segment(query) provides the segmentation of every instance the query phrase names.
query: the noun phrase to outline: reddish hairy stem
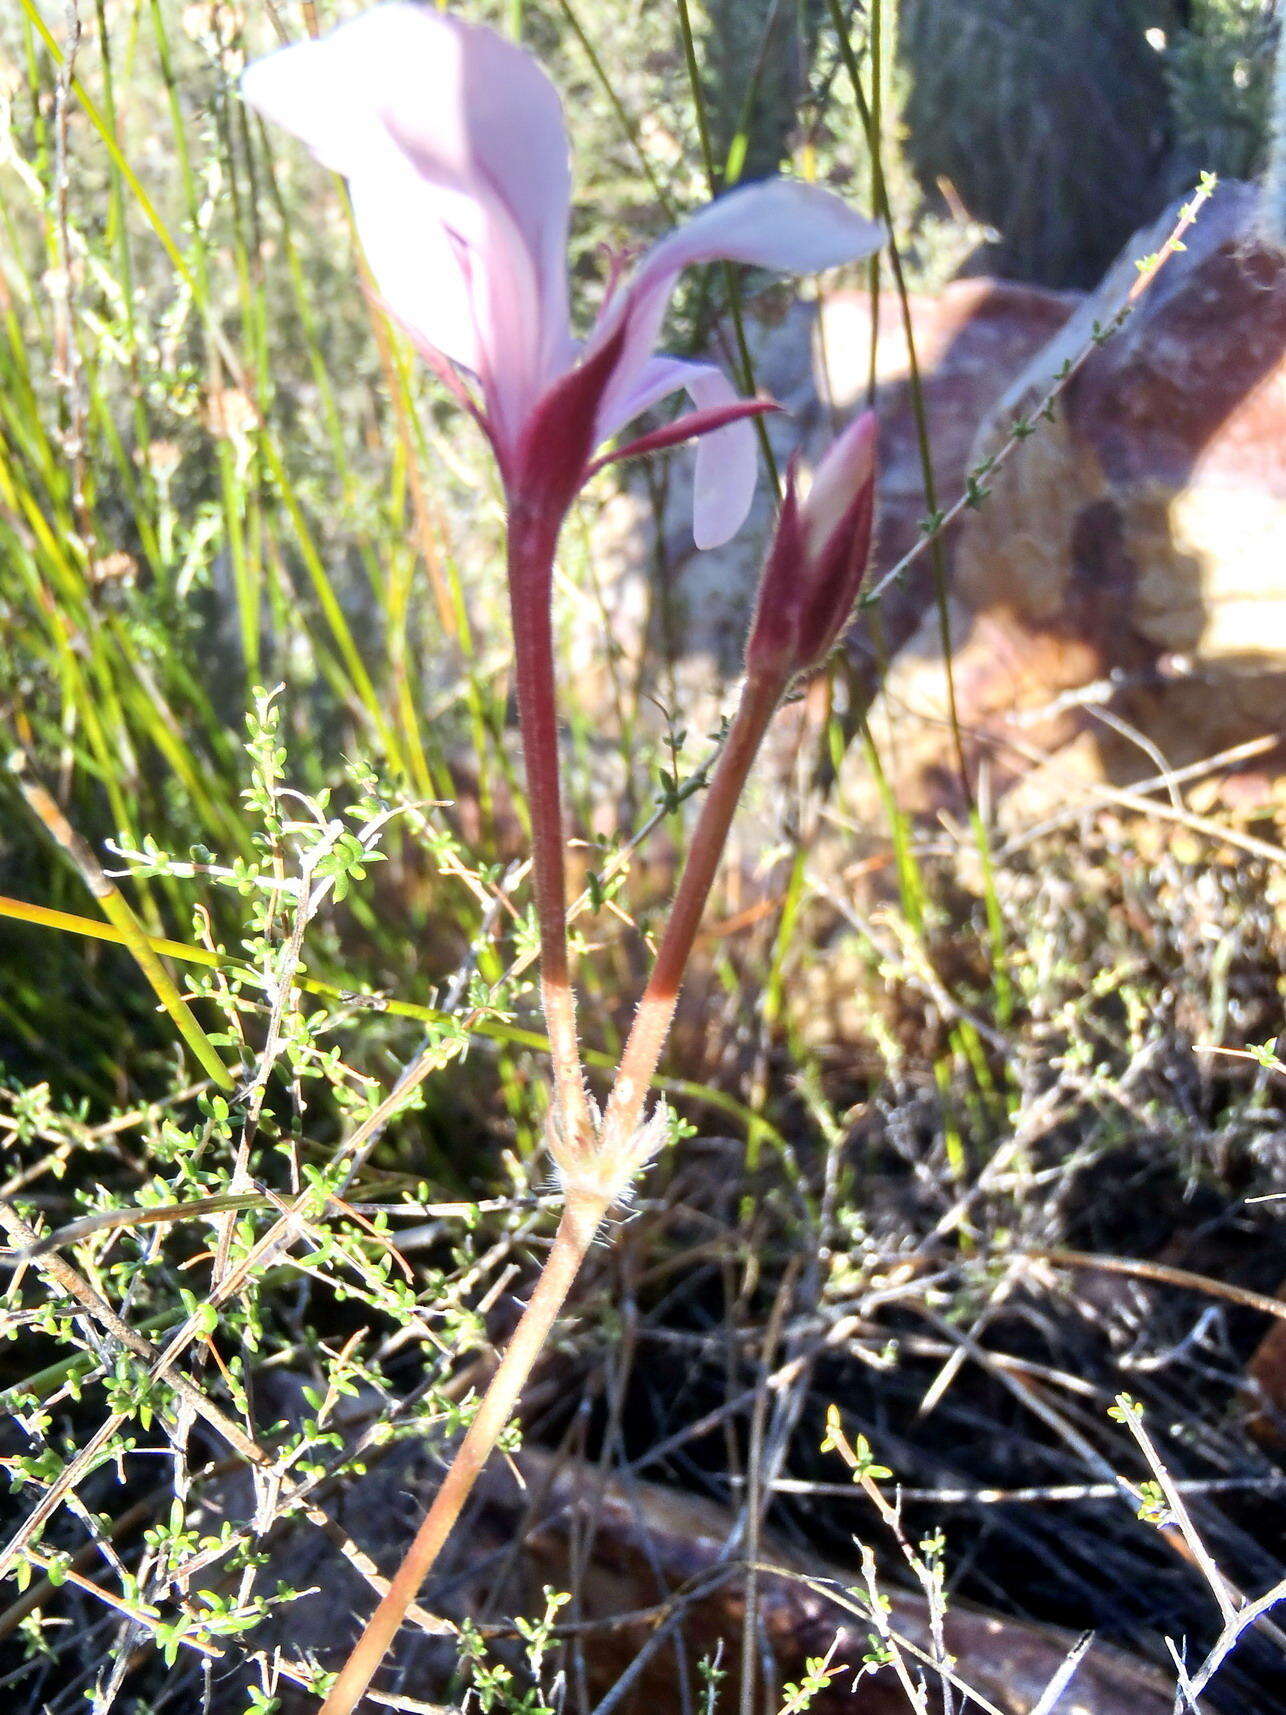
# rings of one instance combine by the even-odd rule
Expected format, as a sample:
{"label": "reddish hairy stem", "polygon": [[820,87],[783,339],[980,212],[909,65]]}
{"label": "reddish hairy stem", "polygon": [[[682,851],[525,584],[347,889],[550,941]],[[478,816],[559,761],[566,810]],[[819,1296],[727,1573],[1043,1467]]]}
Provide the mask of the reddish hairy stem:
{"label": "reddish hairy stem", "polygon": [[683,978],[734,813],[750,769],[785,688],[785,680],[777,673],[748,676],[724,747],[705,797],[648,984],[641,1001],[608,1100],[602,1129],[605,1151],[612,1153],[627,1145],[642,1119],[645,1100],[668,1035]]}
{"label": "reddish hairy stem", "polygon": [[[581,1066],[567,944],[564,858],[551,609],[553,559],[560,520],[515,505],[510,515],[509,583],[519,719],[532,828],[532,868],[541,954],[541,993],[550,1042],[557,1136],[554,1152],[561,1165],[592,1159],[596,1141]],[[407,1554],[325,1700],[320,1715],[348,1715],[366,1691],[443,1546],[510,1416],[558,1315],[612,1197],[570,1189],[554,1243],[521,1320]]]}
{"label": "reddish hairy stem", "polygon": [[531,820],[533,881],[540,946],[541,997],[550,1043],[557,1124],[569,1150],[579,1155],[592,1150],[594,1136],[581,1065],[567,944],[564,855],[551,611],[552,569],[558,528],[540,519],[528,521],[515,512],[509,527],[509,583],[519,719]]}
{"label": "reddish hairy stem", "polygon": [[367,1689],[451,1531],[481,1471],[514,1410],[527,1379],[560,1312],[606,1210],[605,1202],[579,1197],[568,1201],[548,1256],[524,1312],[415,1539],[322,1706],[320,1715],[349,1715]]}
{"label": "reddish hairy stem", "polygon": [[511,549],[511,598],[518,667],[519,700],[532,818],[537,910],[542,942],[542,983],[562,1115],[584,1112],[586,1125],[576,1150],[585,1164],[605,1167],[601,1194],[570,1188],[554,1243],[522,1317],[416,1537],[320,1711],[320,1715],[349,1715],[370,1684],[453,1527],[516,1404],[608,1208],[629,1180],[629,1151],[670,1025],[682,979],[745,780],[786,685],[780,673],[749,676],[706,796],[652,972],[613,1087],[600,1139],[588,1127],[588,1109],[580,1069],[566,947],[562,836],[554,706],[549,591],[552,550],[542,559],[538,540],[524,535],[521,546]]}

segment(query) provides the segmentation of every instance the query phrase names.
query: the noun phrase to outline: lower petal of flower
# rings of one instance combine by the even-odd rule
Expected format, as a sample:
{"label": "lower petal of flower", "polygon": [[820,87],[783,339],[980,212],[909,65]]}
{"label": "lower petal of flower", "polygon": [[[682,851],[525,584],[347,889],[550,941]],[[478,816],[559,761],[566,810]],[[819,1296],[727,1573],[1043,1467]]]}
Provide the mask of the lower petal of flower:
{"label": "lower petal of flower", "polygon": [[772,407],[771,402],[742,400],[719,368],[660,354],[647,360],[629,391],[606,396],[596,431],[596,440],[607,439],[623,426],[676,391],[685,390],[698,410],[655,434],[642,437],[614,456],[624,456],[699,436],[694,483],[694,538],[699,548],[717,547],[734,535],[751,508],[757,472],[757,450],[753,426],[748,419]]}

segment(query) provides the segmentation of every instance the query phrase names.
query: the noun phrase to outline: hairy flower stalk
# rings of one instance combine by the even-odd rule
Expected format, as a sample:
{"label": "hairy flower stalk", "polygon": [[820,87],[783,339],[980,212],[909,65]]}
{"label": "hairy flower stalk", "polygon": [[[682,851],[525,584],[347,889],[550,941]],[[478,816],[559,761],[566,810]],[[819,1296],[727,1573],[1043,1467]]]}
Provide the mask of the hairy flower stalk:
{"label": "hairy flower stalk", "polygon": [[704,798],[652,970],[616,1074],[604,1115],[600,1146],[605,1161],[619,1164],[623,1192],[641,1164],[637,1146],[646,1100],[668,1036],[685,971],[738,802],[767,729],[789,682],[789,675],[771,672],[747,674],[736,712]]}
{"label": "hairy flower stalk", "polygon": [[611,1091],[601,1129],[589,1132],[584,1147],[571,1147],[567,1136],[551,1144],[562,1171],[564,1210],[549,1257],[472,1423],[401,1566],[327,1698],[320,1715],[348,1715],[367,1688],[442,1547],[509,1417],[604,1218],[664,1139],[657,1117],[643,1118],[647,1095],[665,1044],[687,963],[742,790],[773,715],[793,681],[822,665],[850,616],[869,556],[874,512],[875,422],[869,413],[859,418],[834,444],[801,504],[793,466],[773,543],[769,550],[747,646],[747,673],[739,704],[701,809],[654,966]]}
{"label": "hairy flower stalk", "polygon": [[[533,878],[554,1089],[548,1145],[561,1173],[566,1207],[551,1251],[521,1320],[411,1550],[326,1701],[322,1715],[347,1715],[364,1692],[508,1418],[604,1215],[659,1144],[662,1130],[642,1113],[685,965],[741,788],[773,710],[801,663],[749,661],[746,693],[703,811],[660,958],[601,1128],[583,1082],[569,963],[551,606],[554,555],[563,522],[580,487],[606,462],[697,439],[693,527],[697,547],[715,547],[733,535],[749,510],[757,470],[752,416],[777,407],[770,401],[739,399],[720,369],[653,352],[673,286],[687,266],[721,260],[787,272],[813,272],[869,256],[884,239],[881,229],[817,186],[775,178],[719,197],[643,255],[627,278],[611,280],[594,327],[582,342],[571,331],[566,270],[570,196],[569,150],[557,93],[535,61],[511,41],[431,8],[390,0],[319,38],[278,51],[248,68],[242,87],[248,103],[295,134],[348,182],[356,223],[381,301],[489,440],[500,471],[508,511],[508,576],[519,722],[532,824]],[[693,409],[623,445],[615,439],[626,425],[676,392],[686,392]]]}
{"label": "hairy flower stalk", "polygon": [[869,557],[874,511],[876,425],[867,412],[856,419],[831,447],[804,502],[798,500],[796,470],[790,471],[777,528],[766,562],[746,651],[747,671],[739,704],[704,802],[651,974],[619,1066],[604,1117],[600,1148],[606,1158],[628,1157],[672,1021],[681,984],[737,804],[773,714],[792,683],[823,664],[850,618]]}
{"label": "hairy flower stalk", "polygon": [[[849,617],[869,555],[874,499],[874,419],[867,413],[835,443],[801,509],[793,471],[763,578],[747,649],[748,669],[739,704],[705,797],[643,999],[618,1069],[599,1135],[587,1130],[583,1147],[568,1150],[562,1163],[565,1207],[551,1253],[490,1386],[407,1555],[327,1700],[323,1715],[346,1715],[365,1689],[442,1547],[517,1400],[604,1217],[664,1138],[661,1126],[642,1121],[646,1098],[669,1032],[682,980],[740,797],[773,715],[793,681],[822,664]],[[522,636],[523,612],[514,604],[515,636]]]}
{"label": "hairy flower stalk", "polygon": [[403,1561],[326,1698],[321,1715],[348,1715],[366,1690],[455,1523],[479,1475],[516,1406],[525,1382],[558,1316],[607,1208],[583,1197],[566,1203],[550,1255],[470,1426]]}
{"label": "hairy flower stalk", "polygon": [[591,1147],[594,1133],[581,1065],[567,942],[564,855],[549,582],[553,551],[511,530],[509,593],[514,640],[517,696],[531,828],[535,906],[540,945],[540,989],[549,1042],[554,1089],[554,1125],[556,1134],[574,1153]]}

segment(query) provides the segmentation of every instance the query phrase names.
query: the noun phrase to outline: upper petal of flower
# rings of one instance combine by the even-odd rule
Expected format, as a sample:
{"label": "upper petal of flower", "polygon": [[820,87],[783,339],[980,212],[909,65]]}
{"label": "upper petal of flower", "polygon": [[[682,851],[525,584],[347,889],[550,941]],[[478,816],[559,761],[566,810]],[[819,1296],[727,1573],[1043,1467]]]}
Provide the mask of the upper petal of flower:
{"label": "upper petal of flower", "polygon": [[390,307],[417,339],[466,362],[462,297],[471,305],[473,370],[480,376],[499,435],[511,444],[540,391],[565,362],[569,338],[565,258],[570,194],[568,145],[558,95],[534,58],[493,32],[427,8],[390,0],[319,39],[282,50],[249,67],[242,87],[249,103],[303,139],[320,160],[349,178],[376,280]]}
{"label": "upper petal of flower", "polygon": [[656,341],[672,288],[681,270],[691,265],[721,259],[792,273],[814,272],[871,255],[884,242],[885,232],[832,193],[800,181],[773,179],[740,188],[715,201],[657,244],[642,260],[628,284],[605,304],[591,344],[627,321],[628,329],[620,366],[602,406],[602,421],[616,419]]}
{"label": "upper petal of flower", "polygon": [[400,155],[390,149],[386,171],[357,175],[350,184],[354,213],[365,254],[384,306],[406,329],[417,346],[430,348],[488,383],[488,356],[480,324],[467,248],[452,237],[441,221],[441,198]]}

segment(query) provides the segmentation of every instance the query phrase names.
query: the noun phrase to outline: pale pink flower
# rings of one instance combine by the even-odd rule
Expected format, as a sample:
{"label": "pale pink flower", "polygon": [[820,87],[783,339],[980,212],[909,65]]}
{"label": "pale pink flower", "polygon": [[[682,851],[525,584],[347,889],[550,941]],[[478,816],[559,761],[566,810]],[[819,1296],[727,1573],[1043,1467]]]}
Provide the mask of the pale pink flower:
{"label": "pale pink flower", "polygon": [[747,671],[786,682],[823,664],[851,617],[870,555],[874,515],[877,429],[875,415],[866,411],[854,419],[828,449],[803,500],[798,497],[796,472],[792,464],[774,539],[766,561],[746,652]]}
{"label": "pale pink flower", "polygon": [[717,199],[646,253],[627,281],[614,285],[588,338],[580,344],[570,330],[566,261],[571,181],[567,138],[558,93],[532,56],[490,30],[430,9],[389,0],[320,38],[286,48],[250,65],[242,85],[247,102],[303,140],[319,160],[347,178],[365,254],[384,305],[479,419],[494,445],[512,512],[558,520],[593,467],[593,453],[633,419],[676,391],[686,390],[695,410],[627,450],[638,451],[699,435],[693,531],[703,547],[727,540],[745,518],[754,489],[756,452],[750,416],[766,403],[740,400],[719,368],[652,353],[672,288],[685,266],[721,259],[787,272],[813,272],[870,255],[883,241],[883,231],[823,189],[780,178],[754,184]]}

